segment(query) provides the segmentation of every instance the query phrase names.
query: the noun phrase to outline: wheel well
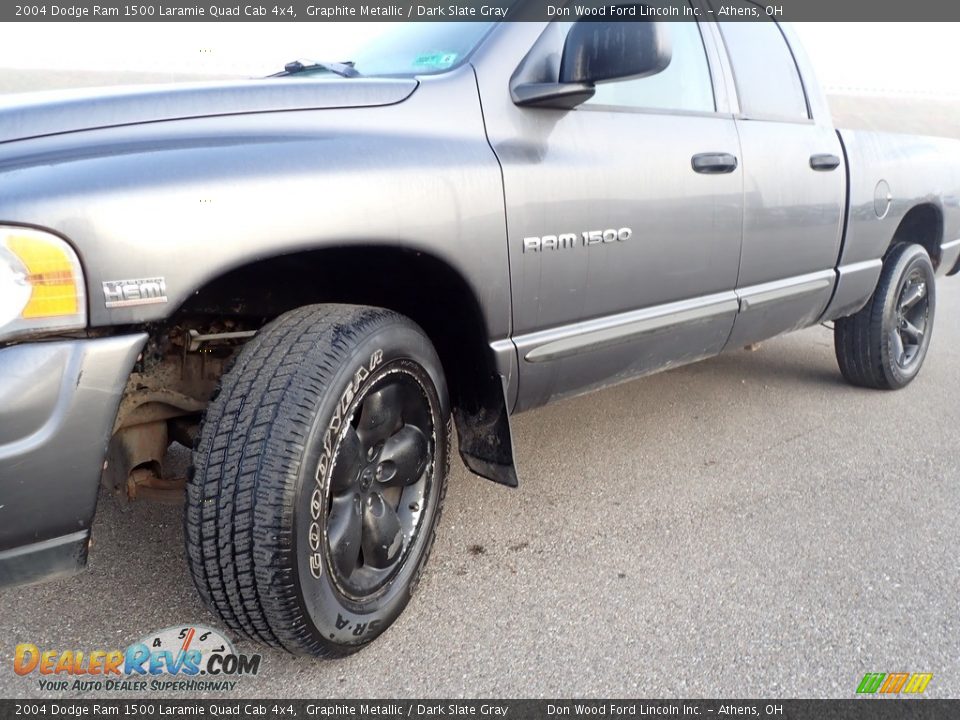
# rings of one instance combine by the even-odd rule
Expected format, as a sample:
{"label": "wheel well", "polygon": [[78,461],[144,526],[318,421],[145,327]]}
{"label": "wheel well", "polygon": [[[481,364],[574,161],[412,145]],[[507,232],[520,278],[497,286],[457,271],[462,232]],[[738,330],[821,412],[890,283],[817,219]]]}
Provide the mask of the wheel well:
{"label": "wheel well", "polygon": [[925,248],[930,256],[934,268],[938,268],[941,258],[941,245],[943,234],[943,218],[940,209],[933,204],[925,203],[911,208],[902,219],[895,233],[891,243],[891,248],[898,243],[907,242],[919,244]]}
{"label": "wheel well", "polygon": [[174,324],[191,317],[224,317],[243,318],[255,327],[295,307],[318,302],[338,302],[385,307],[405,315],[419,324],[433,341],[442,362],[454,404],[469,404],[475,391],[477,374],[496,374],[486,326],[477,300],[465,280],[447,264],[428,254],[390,247],[362,247],[311,251],[268,258],[230,271],[203,286],[179,309],[173,319]]}
{"label": "wheel well", "polygon": [[162,474],[160,464],[168,439],[192,445],[202,412],[231,361],[245,341],[272,319],[299,306],[320,303],[345,303],[383,307],[401,313],[420,325],[431,339],[443,365],[460,440],[459,449],[464,462],[477,474],[513,486],[517,484],[509,425],[509,411],[478,300],[463,277],[444,262],[425,253],[379,246],[317,250],[268,258],[228,271],[197,290],[167,321],[151,325],[147,346],[128,381],[111,442],[111,465],[103,480],[109,487],[134,497],[140,485],[152,490]]}

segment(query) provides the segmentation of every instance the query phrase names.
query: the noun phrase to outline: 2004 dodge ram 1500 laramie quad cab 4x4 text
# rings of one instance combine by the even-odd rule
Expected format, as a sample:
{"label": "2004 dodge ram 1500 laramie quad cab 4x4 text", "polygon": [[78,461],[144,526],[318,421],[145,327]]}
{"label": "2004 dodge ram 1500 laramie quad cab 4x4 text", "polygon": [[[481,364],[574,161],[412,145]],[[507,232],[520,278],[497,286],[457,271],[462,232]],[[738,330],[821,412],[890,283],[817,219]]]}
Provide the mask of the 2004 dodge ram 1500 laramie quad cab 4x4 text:
{"label": "2004 dodge ram 1500 laramie quad cab 4x4 text", "polygon": [[[844,378],[866,388],[901,389],[917,375],[929,347],[935,311],[935,276],[960,270],[960,142],[834,128],[822,93],[790,28],[766,18],[757,21],[401,23],[342,63],[297,61],[277,76],[257,80],[11,96],[0,105],[0,582],[9,585],[60,576],[84,567],[100,485],[122,496],[185,492],[186,559],[200,596],[232,630],[292,652],[322,656],[357,650],[389,626],[407,604],[428,557],[444,500],[454,425],[463,462],[477,475],[516,486],[509,416],[568,396],[704,358],[816,323],[835,321],[836,356]],[[193,468],[180,486],[161,473],[165,450],[173,440],[193,446]]]}

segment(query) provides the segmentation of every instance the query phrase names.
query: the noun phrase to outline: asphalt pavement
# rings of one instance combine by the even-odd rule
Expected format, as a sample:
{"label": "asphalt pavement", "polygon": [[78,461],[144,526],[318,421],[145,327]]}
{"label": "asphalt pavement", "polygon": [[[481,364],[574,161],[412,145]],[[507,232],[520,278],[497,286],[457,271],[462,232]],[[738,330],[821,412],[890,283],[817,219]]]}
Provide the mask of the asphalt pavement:
{"label": "asphalt pavement", "polygon": [[[960,276],[940,281],[936,327],[929,356],[918,380],[900,392],[867,391],[845,385],[835,365],[831,331],[821,326],[764,343],[757,352],[740,351],[515,417],[514,429],[521,485],[514,491],[477,478],[455,463],[436,547],[418,593],[398,622],[369,648],[342,661],[315,661],[265,649],[261,673],[243,680],[239,694],[255,697],[477,697],[598,696],[851,697],[865,672],[932,672],[927,697],[960,697]],[[190,622],[222,627],[200,603],[185,569],[180,507],[140,501],[124,506],[104,494],[95,521],[89,569],[71,580],[0,592],[0,697],[41,696],[35,675],[21,679],[12,672],[13,648],[21,641],[59,650],[120,648],[156,629]],[[261,651],[251,641],[239,642],[243,652]]]}
{"label": "asphalt pavement", "polygon": [[[869,391],[847,387],[836,370],[830,331],[821,326],[769,342],[754,352],[741,351],[516,417],[514,422],[521,487],[510,491],[455,468],[434,553],[418,593],[399,621],[371,646],[346,660],[319,662],[266,650],[260,675],[243,680],[243,695],[280,697],[375,696],[852,696],[864,672],[933,672],[927,696],[960,696],[960,556],[960,374],[960,281],[959,277],[939,283],[940,305],[930,355],[918,380],[900,393]],[[76,578],[2,593],[0,696],[38,695],[37,677],[19,678],[10,671],[13,647],[20,641],[57,649],[122,647],[152,630],[188,622],[219,625],[199,602],[184,565],[180,508],[139,501],[126,508],[104,495],[97,515],[89,570]]]}

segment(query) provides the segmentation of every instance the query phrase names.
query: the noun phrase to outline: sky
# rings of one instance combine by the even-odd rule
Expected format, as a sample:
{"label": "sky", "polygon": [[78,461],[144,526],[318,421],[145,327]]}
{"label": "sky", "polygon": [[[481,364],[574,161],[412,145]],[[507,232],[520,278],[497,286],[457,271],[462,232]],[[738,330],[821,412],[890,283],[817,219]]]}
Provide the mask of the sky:
{"label": "sky", "polygon": [[[0,68],[161,71],[165,72],[261,76],[280,70],[285,62],[300,58],[341,60],[361,35],[384,31],[386,23],[316,22],[274,23],[209,22],[193,23],[83,23],[21,23],[6,26],[0,46]],[[960,97],[960,81],[955,52],[960,36],[960,23],[796,23],[796,28],[826,90],[836,92]]]}

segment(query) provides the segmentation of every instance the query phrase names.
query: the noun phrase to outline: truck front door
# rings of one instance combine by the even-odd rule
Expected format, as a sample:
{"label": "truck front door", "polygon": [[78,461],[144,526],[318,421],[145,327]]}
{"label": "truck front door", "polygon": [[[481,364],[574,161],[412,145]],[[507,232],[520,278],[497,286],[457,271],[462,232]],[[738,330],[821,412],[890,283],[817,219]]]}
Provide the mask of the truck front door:
{"label": "truck front door", "polygon": [[[520,107],[501,95],[507,88],[486,81],[483,65],[477,67],[488,135],[503,169],[514,315],[514,336],[520,363],[518,410],[541,405],[553,399],[719,352],[728,338],[738,306],[734,292],[740,257],[743,180],[738,158],[739,145],[732,116],[724,111],[725,96],[715,98],[711,75],[713,46],[695,21],[663,24],[671,35],[672,59],[667,69],[651,77],[598,84],[594,98],[573,110]],[[570,22],[552,23],[533,49],[545,58],[559,57]]]}

